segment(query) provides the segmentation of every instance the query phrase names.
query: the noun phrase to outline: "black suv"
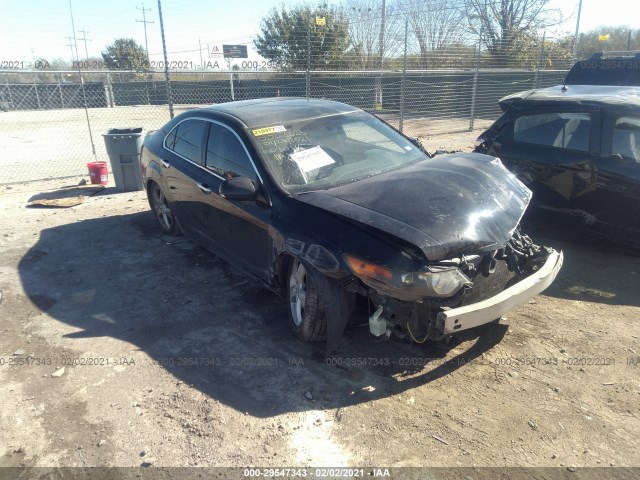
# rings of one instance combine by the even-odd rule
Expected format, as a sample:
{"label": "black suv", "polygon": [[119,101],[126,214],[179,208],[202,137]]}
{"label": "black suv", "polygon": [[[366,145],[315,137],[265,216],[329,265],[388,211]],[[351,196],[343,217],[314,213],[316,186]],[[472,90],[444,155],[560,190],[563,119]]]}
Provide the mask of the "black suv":
{"label": "black suv", "polygon": [[621,243],[640,247],[640,88],[590,85],[563,85],[554,87],[517,93],[503,98],[498,102],[505,113],[477,139],[476,151],[500,157],[504,164],[533,191],[532,206],[543,210],[547,219],[551,211],[578,220],[587,229],[602,234]]}
{"label": "black suv", "polygon": [[640,86],[640,52],[636,51],[628,51],[626,52],[600,52],[593,55],[590,58],[576,62],[567,75],[565,81],[565,85],[600,85],[623,86]]}

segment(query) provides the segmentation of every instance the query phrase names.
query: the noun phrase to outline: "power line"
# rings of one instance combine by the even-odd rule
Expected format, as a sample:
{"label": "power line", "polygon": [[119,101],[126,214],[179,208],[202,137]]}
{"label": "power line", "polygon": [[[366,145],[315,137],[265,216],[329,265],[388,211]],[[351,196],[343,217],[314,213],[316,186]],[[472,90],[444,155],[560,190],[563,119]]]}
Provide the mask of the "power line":
{"label": "power line", "polygon": [[73,41],[73,37],[71,36],[67,36],[63,38],[65,38],[70,42],[65,46],[69,46],[71,51],[71,55],[72,61],[73,62],[77,61],[74,55],[73,44],[72,39]]}
{"label": "power line", "polygon": [[91,33],[88,31],[84,30],[84,27],[82,30],[78,30],[79,33],[83,33],[83,38],[77,39],[84,42],[86,59],[88,62],[89,58],[87,45],[87,41],[92,41],[92,39],[87,39],[87,33]]}
{"label": "power line", "polygon": [[148,49],[147,32],[147,23],[155,23],[154,21],[150,21],[146,20],[146,12],[151,10],[149,7],[148,9],[144,7],[144,3],[142,3],[142,8],[136,7],[137,10],[141,10],[143,15],[143,19],[141,20],[136,19],[136,22],[143,23],[144,25],[145,47],[146,53],[148,59],[149,53]]}

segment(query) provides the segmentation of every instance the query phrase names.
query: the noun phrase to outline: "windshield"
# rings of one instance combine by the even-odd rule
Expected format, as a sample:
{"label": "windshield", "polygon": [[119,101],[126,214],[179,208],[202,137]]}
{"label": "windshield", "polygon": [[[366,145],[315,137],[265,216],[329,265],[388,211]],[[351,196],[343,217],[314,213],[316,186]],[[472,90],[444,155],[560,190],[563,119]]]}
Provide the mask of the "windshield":
{"label": "windshield", "polygon": [[364,112],[353,112],[318,118],[301,120],[284,125],[274,125],[256,129],[250,129],[248,133],[252,137],[266,164],[280,184],[291,193],[299,193],[328,188],[385,172],[403,165],[428,158],[425,154],[403,136],[373,116]]}

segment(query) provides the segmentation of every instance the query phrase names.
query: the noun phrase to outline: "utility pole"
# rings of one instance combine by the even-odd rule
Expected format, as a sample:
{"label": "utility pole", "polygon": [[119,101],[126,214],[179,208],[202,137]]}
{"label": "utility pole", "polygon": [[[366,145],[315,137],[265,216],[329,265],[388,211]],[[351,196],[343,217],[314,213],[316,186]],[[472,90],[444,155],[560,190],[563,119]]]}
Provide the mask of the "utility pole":
{"label": "utility pole", "polygon": [[381,23],[379,37],[379,44],[380,66],[381,71],[383,67],[384,45],[384,40],[386,21],[386,1],[382,0],[381,19]]}
{"label": "utility pole", "polygon": [[574,59],[577,59],[578,49],[578,43],[579,33],[580,21],[582,5],[582,0],[579,0],[578,10],[577,17],[575,35],[573,54]]}
{"label": "utility pole", "polygon": [[379,37],[379,64],[380,72],[378,77],[376,77],[375,84],[375,109],[380,111],[383,107],[382,88],[382,78],[384,65],[383,61],[384,53],[384,37],[386,21],[386,1],[382,0],[381,23]]}
{"label": "utility pole", "polygon": [[147,56],[147,60],[149,55],[148,52],[147,29],[147,23],[154,23],[154,21],[147,21],[146,18],[146,11],[151,11],[151,8],[147,9],[144,7],[144,3],[143,2],[142,7],[143,8],[136,7],[137,10],[141,10],[143,15],[143,19],[141,20],[136,19],[136,22],[142,23],[144,24],[145,46]]}
{"label": "utility pole", "polygon": [[171,87],[168,64],[168,58],[166,46],[164,27],[163,21],[161,4],[161,0],[158,0],[159,20],[161,31],[162,48],[163,48],[164,65],[165,81],[167,89],[167,97],[169,109],[170,119],[173,119],[174,115],[172,94]]}
{"label": "utility pole", "polygon": [[69,43],[65,45],[70,47],[72,62],[72,63],[76,61],[76,59],[74,55],[73,44],[72,39],[73,41],[73,37],[69,36],[63,37],[66,38],[69,42]]}
{"label": "utility pole", "polygon": [[73,45],[75,52],[75,58],[79,61],[79,57],[78,53],[77,44],[76,32],[74,22],[72,7],[71,0],[69,0],[70,15],[72,27],[73,37]]}
{"label": "utility pole", "polygon": [[89,58],[87,45],[87,41],[92,41],[91,39],[87,39],[87,35],[85,34],[90,33],[90,32],[83,29],[82,30],[78,30],[78,32],[83,33],[83,38],[79,39],[80,41],[84,41],[85,51],[86,59],[88,63]]}

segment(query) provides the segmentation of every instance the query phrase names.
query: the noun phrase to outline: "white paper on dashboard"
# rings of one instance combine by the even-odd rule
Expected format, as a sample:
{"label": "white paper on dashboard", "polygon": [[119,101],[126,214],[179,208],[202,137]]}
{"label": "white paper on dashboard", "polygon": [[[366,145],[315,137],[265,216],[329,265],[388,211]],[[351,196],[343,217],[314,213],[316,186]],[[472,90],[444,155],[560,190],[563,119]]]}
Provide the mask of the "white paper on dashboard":
{"label": "white paper on dashboard", "polygon": [[336,162],[319,146],[317,146],[291,154],[290,158],[296,162],[302,172],[308,172]]}

